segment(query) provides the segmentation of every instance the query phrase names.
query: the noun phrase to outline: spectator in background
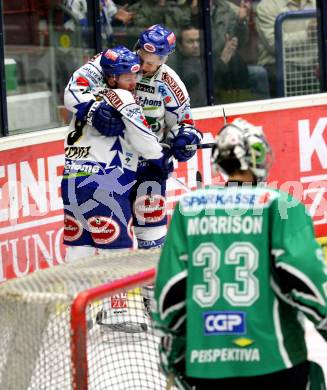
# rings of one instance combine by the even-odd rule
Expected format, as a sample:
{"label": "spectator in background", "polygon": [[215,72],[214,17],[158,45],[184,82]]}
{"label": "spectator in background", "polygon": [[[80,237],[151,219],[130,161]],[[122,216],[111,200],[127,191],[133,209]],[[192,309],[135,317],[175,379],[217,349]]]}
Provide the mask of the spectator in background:
{"label": "spectator in background", "polygon": [[143,29],[147,26],[156,24],[160,24],[170,29],[176,29],[179,25],[184,25],[190,22],[191,14],[191,10],[188,4],[184,1],[158,0],[139,0],[130,6],[129,9],[134,15],[133,22],[131,26],[139,29]]}
{"label": "spectator in background", "polygon": [[244,100],[250,100],[250,93],[249,74],[247,65],[240,53],[240,48],[244,46],[248,38],[248,15],[250,7],[249,2],[242,1],[240,6],[238,15],[233,11],[229,3],[225,0],[212,0],[211,8],[212,38],[215,77],[215,94],[219,102],[230,102]]}
{"label": "spectator in background", "polygon": [[[241,54],[241,49],[245,49],[249,36],[249,29],[248,24],[251,5],[249,1],[241,0],[238,6],[231,2],[226,0],[211,0],[211,24],[214,65],[215,79],[215,94],[219,103],[257,99],[269,98],[267,72],[263,67],[256,65],[248,65]],[[192,17],[198,13],[197,1],[192,0]]]}
{"label": "spectator in background", "polygon": [[180,75],[186,86],[190,96],[191,107],[207,106],[206,88],[203,78],[205,71],[204,57],[201,54],[200,34],[200,30],[196,27],[192,25],[187,25],[182,27],[179,33],[177,41],[177,51],[170,57],[172,57],[168,64]]}
{"label": "spectator in background", "polygon": [[[111,43],[113,30],[112,26],[112,22],[115,20],[127,25],[133,21],[134,14],[127,9],[127,5],[122,7],[118,8],[112,0],[100,0],[101,33],[104,45],[107,46]],[[65,5],[73,14],[79,21],[82,28],[82,32],[87,36],[88,29],[87,10],[87,4],[86,0],[65,0]],[[73,21],[70,19],[65,22],[65,27],[66,29],[74,31],[75,27]]]}
{"label": "spectator in background", "polygon": [[[277,87],[276,66],[275,41],[275,22],[278,15],[285,12],[292,11],[296,11],[316,8],[316,0],[261,0],[256,9],[256,26],[259,37],[258,48],[259,56],[258,63],[266,68],[268,73],[270,88],[270,93],[272,97],[277,97],[276,85]],[[284,37],[283,41],[291,47],[302,41],[302,43],[308,39],[313,30],[312,20],[311,22],[301,19],[299,19],[285,24],[285,28],[283,31]],[[299,56],[295,58],[295,64],[307,63],[309,59],[306,52],[306,58]],[[293,71],[289,68],[289,72]]]}
{"label": "spectator in background", "polygon": [[267,70],[261,65],[257,65],[257,42],[256,33],[254,25],[254,8],[255,4],[247,4],[241,0],[228,0],[228,3],[236,15],[237,18],[242,19],[246,14],[246,23],[248,27],[248,33],[246,42],[240,47],[241,54],[247,64],[249,76],[249,84],[251,93],[255,99],[266,99],[270,97],[269,84]]}

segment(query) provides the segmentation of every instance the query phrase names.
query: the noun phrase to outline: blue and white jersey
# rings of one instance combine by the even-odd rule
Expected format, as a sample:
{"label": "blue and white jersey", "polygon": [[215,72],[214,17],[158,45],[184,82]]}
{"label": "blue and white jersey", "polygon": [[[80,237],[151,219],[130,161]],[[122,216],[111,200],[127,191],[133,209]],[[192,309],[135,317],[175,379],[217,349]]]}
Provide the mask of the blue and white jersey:
{"label": "blue and white jersey", "polygon": [[154,133],[158,136],[159,140],[169,144],[171,139],[175,137],[181,128],[190,127],[194,127],[194,122],[191,110],[189,94],[184,84],[176,72],[167,65],[163,63],[152,77],[144,77],[139,80],[136,86],[136,91],[137,101],[142,107],[145,116]]}
{"label": "blue and white jersey", "polygon": [[64,98],[65,108],[71,112],[76,113],[80,105],[84,103],[86,104],[91,100],[96,100],[96,96],[99,90],[107,88],[107,85],[105,80],[105,76],[100,65],[101,53],[99,53],[88,61],[88,62],[75,71],[69,81],[65,89]]}
{"label": "blue and white jersey", "polygon": [[102,135],[93,127],[86,123],[84,126],[78,127],[75,115],[71,121],[65,141],[65,162],[64,179],[74,179],[79,182],[88,175],[106,175],[116,168],[120,169],[122,173],[119,179],[122,185],[134,181],[139,157],[147,159],[160,159],[163,155],[162,150],[157,137],[148,126],[141,108],[136,102],[131,92],[120,89],[110,89],[106,86],[99,62],[101,56],[97,56],[74,73],[65,91],[65,105],[68,110],[77,113],[77,107],[90,101],[102,99],[119,112],[126,127],[123,136],[115,136],[109,137]]}

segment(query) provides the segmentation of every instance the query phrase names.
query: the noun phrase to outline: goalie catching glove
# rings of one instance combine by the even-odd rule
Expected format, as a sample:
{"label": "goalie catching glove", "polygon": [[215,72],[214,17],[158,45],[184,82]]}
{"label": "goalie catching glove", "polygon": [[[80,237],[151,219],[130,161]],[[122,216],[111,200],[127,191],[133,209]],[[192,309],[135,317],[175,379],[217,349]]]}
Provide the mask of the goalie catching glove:
{"label": "goalie catching glove", "polygon": [[176,137],[171,141],[171,150],[174,157],[180,162],[184,162],[188,160],[193,157],[197,150],[190,151],[185,149],[185,146],[199,144],[202,139],[202,135],[197,129],[190,127],[186,128],[181,128],[178,133]]}

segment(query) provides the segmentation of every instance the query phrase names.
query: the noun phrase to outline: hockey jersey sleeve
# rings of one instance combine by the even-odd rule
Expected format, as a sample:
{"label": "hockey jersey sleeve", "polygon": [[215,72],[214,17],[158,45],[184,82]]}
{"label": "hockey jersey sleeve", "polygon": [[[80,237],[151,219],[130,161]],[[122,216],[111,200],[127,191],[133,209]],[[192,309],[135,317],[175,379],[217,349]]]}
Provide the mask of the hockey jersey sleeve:
{"label": "hockey jersey sleeve", "polygon": [[327,268],[322,249],[315,239],[312,221],[303,204],[298,202],[289,195],[281,193],[279,198],[274,201],[271,209],[272,224],[271,235],[273,263],[273,273],[272,286],[279,297],[302,312],[315,326],[322,336],[327,340]]}
{"label": "hockey jersey sleeve", "polygon": [[64,96],[64,103],[67,110],[75,114],[82,107],[91,101],[95,101],[96,97],[95,96],[98,90],[103,89],[105,85],[104,77],[101,68],[100,63],[101,53],[91,59],[85,64],[74,72],[65,89]]}
{"label": "hockey jersey sleeve", "polygon": [[120,89],[112,90],[114,89],[105,89],[98,94],[100,95],[106,102],[114,108],[122,115],[122,119],[126,127],[124,138],[142,157],[146,159],[157,160],[163,158],[162,148],[156,136],[149,127],[141,108],[136,102],[131,92]]}
{"label": "hockey jersey sleeve", "polygon": [[181,128],[194,127],[194,123],[193,116],[191,111],[189,94],[184,84],[178,75],[168,65],[164,65],[161,77],[159,89],[161,92],[165,106],[165,121],[168,131],[166,139],[168,141],[174,138],[179,132]]}

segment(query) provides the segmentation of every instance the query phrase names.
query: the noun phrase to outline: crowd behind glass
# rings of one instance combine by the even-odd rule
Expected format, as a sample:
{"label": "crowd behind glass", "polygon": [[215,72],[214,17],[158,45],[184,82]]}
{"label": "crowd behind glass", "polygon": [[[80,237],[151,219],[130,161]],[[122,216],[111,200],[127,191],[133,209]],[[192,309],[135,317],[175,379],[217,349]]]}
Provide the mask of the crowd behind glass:
{"label": "crowd behind glass", "polygon": [[[315,12],[316,0],[210,0],[211,36],[212,40],[213,96],[215,104],[238,102],[287,96],[301,95],[320,91],[316,17]],[[5,48],[5,64],[9,134],[15,134],[27,131],[42,130],[68,124],[69,118],[63,104],[63,92],[72,72],[94,55],[94,26],[90,22],[87,0],[3,0]],[[201,0],[99,0],[101,32],[101,44],[103,48],[118,44],[122,44],[132,49],[139,33],[147,27],[159,23],[173,30],[177,37],[177,50],[169,59],[168,64],[178,73],[186,85],[191,97],[191,107],[208,106],[207,96],[203,22]],[[278,20],[282,31],[275,48],[275,25],[279,15],[289,11],[296,11],[295,17]],[[283,66],[278,68],[277,63]]]}

